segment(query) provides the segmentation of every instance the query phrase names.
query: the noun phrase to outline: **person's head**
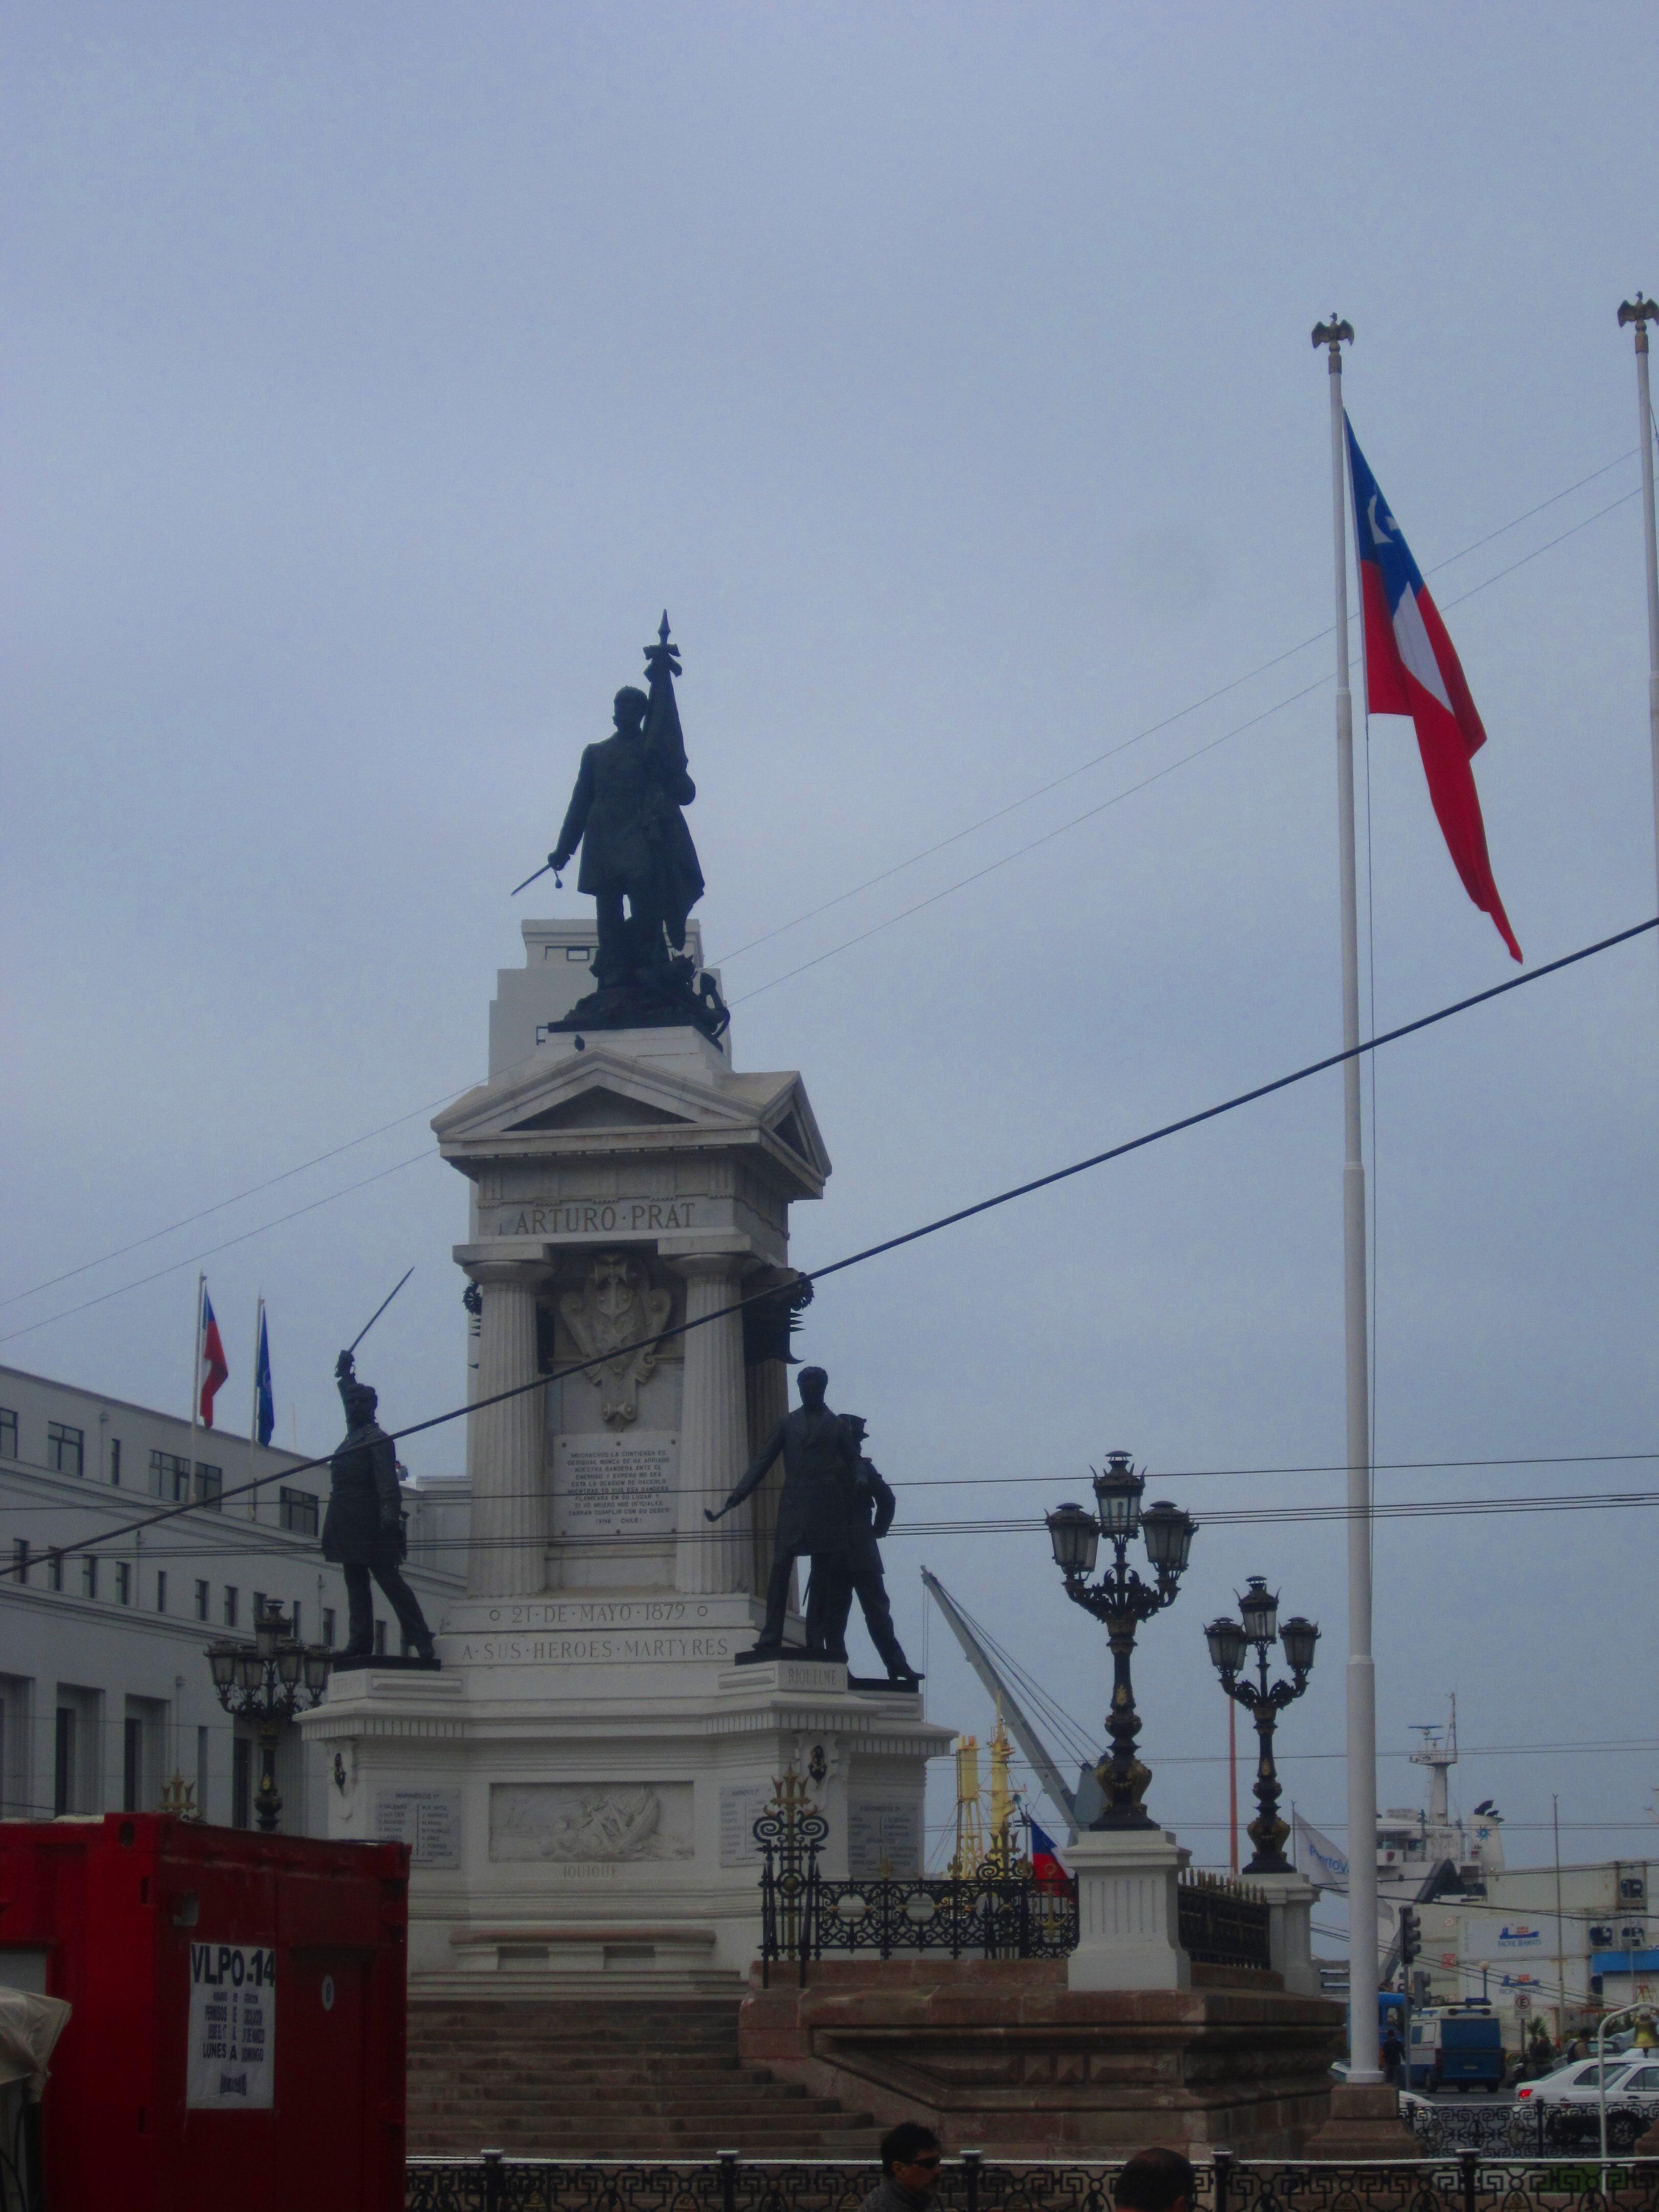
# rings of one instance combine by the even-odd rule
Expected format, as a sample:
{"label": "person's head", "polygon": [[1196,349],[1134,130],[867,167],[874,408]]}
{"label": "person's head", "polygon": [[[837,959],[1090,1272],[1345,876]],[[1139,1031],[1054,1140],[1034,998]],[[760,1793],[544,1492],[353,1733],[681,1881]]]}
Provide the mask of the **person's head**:
{"label": "person's head", "polygon": [[854,1414],[842,1414],[841,1418],[844,1429],[855,1449],[861,1449],[867,1437],[867,1421],[865,1417]]}
{"label": "person's head", "polygon": [[817,1366],[807,1366],[800,1370],[797,1379],[799,1393],[803,1405],[813,1408],[822,1406],[824,1401],[828,1381],[827,1371]]}
{"label": "person's head", "polygon": [[939,2176],[940,2148],[939,2138],[931,2130],[918,2122],[908,2121],[899,2123],[884,2136],[879,2148],[883,2171],[914,2193],[926,2196],[936,2187]]}
{"label": "person's head", "polygon": [[377,1392],[371,1387],[354,1381],[345,1394],[345,1407],[348,1418],[353,1426],[365,1425],[374,1419],[378,1404]]}
{"label": "person's head", "polygon": [[1170,2148],[1151,2147],[1127,2160],[1117,2177],[1114,2191],[1115,2202],[1121,2212],[1192,2212],[1197,2190],[1194,2166],[1182,2153]]}
{"label": "person's head", "polygon": [[623,686],[615,696],[613,705],[613,720],[618,731],[629,732],[638,729],[643,722],[648,706],[647,696],[635,686]]}

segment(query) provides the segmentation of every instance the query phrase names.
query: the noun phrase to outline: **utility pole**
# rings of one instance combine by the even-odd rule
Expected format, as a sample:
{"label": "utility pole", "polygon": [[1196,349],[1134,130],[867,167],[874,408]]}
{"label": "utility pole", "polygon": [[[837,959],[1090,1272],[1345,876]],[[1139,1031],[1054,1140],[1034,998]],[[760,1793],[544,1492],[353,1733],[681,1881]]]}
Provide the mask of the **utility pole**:
{"label": "utility pole", "polygon": [[1562,1885],[1559,1816],[1559,1797],[1553,1793],[1552,1801],[1557,1933],[1556,1951],[1557,1990],[1556,2021],[1556,2040],[1559,2051],[1564,2039],[1565,2008],[1565,1966],[1563,1922]]}
{"label": "utility pole", "polygon": [[1650,383],[1648,323],[1659,320],[1659,304],[1638,292],[1634,301],[1622,302],[1618,312],[1619,326],[1633,325],[1638,382],[1639,447],[1641,452],[1646,595],[1650,668],[1649,688],[1650,729],[1654,786],[1656,864],[1659,869],[1659,541],[1656,538],[1654,449],[1655,429]]}

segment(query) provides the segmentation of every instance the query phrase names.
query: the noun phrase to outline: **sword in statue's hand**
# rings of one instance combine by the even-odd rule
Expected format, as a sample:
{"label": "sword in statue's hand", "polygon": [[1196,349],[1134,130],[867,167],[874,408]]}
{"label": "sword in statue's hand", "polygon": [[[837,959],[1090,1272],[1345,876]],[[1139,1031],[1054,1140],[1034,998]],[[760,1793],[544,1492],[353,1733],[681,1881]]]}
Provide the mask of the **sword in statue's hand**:
{"label": "sword in statue's hand", "polygon": [[554,873],[556,887],[562,890],[562,884],[561,870],[563,864],[556,861],[550,854],[547,863],[515,887],[510,896],[514,896],[550,871]]}

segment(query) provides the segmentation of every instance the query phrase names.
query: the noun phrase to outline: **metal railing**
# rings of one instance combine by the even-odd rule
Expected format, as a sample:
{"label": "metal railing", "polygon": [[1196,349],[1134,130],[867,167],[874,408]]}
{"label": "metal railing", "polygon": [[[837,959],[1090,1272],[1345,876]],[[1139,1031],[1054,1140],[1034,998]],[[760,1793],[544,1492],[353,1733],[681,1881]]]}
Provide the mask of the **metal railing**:
{"label": "metal railing", "polygon": [[[407,2164],[407,2212],[855,2212],[882,2176],[875,2160],[750,2160],[733,2150],[702,2160],[556,2160],[513,2157],[489,2149],[471,2159],[411,2158]],[[1240,2160],[1220,2149],[1197,2166],[1196,2212],[1659,2212],[1659,2159],[1629,2160],[1608,2169],[1605,2195],[1595,2161],[1485,2158],[1473,2149],[1446,2157],[1373,2164]],[[939,2212],[1114,2212],[1113,2184],[1121,2161],[1084,2164],[994,2160],[971,2151],[945,2161],[933,2204]]]}
{"label": "metal railing", "polygon": [[[1553,2154],[1600,2156],[1599,2106],[1522,2101],[1442,2104],[1407,2090],[1400,2094],[1401,2116],[1429,2153],[1474,2153],[1542,2159]],[[1644,2105],[1611,2100],[1607,2106],[1608,2151],[1622,2159],[1658,2117],[1650,2099]]]}
{"label": "metal railing", "polygon": [[1264,1970],[1271,1969],[1270,1908],[1266,1899],[1245,1886],[1224,1877],[1199,1872],[1182,1875],[1178,1892],[1178,1942],[1194,1963]]}

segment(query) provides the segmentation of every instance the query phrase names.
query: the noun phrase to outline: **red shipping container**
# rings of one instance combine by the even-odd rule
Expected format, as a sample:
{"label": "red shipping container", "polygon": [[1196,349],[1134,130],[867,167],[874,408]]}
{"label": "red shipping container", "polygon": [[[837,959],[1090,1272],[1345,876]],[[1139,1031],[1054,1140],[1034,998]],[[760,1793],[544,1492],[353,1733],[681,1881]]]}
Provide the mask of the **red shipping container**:
{"label": "red shipping container", "polygon": [[54,2055],[42,2113],[49,2212],[401,2212],[404,2198],[408,1848],[399,1844],[355,1844],[228,1830],[158,1815],[111,1815],[100,1819],[0,1824],[0,1949],[9,1954],[8,1980],[35,1984],[74,2008]]}

